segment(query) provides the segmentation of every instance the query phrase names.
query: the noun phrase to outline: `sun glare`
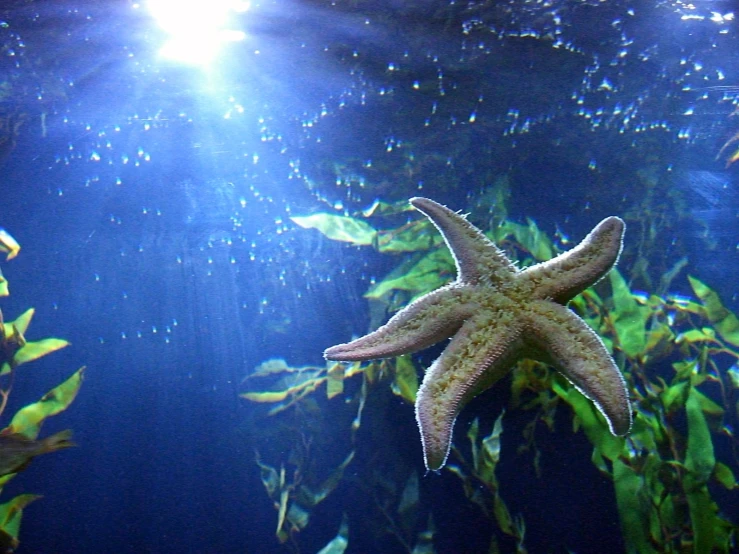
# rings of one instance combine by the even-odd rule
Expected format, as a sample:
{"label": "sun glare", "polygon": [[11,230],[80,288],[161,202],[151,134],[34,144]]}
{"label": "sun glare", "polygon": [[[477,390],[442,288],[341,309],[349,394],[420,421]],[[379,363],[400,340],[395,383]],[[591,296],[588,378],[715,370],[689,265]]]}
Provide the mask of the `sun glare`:
{"label": "sun glare", "polygon": [[244,32],[228,28],[234,14],[245,12],[249,6],[248,2],[233,0],[151,0],[147,3],[149,11],[159,25],[170,36],[160,51],[161,55],[169,59],[193,65],[206,65],[213,60],[224,43],[243,40],[245,36]]}

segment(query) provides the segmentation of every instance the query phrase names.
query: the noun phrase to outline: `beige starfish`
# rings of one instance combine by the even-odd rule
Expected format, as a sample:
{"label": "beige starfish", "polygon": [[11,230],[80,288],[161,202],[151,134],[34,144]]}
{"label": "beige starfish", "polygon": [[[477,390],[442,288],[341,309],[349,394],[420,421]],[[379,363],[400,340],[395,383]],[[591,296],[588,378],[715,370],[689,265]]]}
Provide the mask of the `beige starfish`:
{"label": "beige starfish", "polygon": [[616,263],[621,250],[625,224],[619,217],[606,218],[575,248],[548,261],[520,271],[500,249],[462,216],[428,198],[411,198],[410,203],[429,218],[442,234],[455,259],[457,270],[457,280],[418,299],[392,317],[387,324],[359,339],[327,349],[324,354],[328,360],[357,361],[391,357],[418,351],[449,337],[453,338],[441,355],[426,372],[416,400],[416,418],[420,429],[427,470],[439,470],[445,465],[451,444],[453,424],[459,412],[472,398],[498,381],[522,358],[539,360],[553,365],[587,397],[592,400],[606,419],[613,435],[626,435],[631,428],[631,413],[625,381],[597,334],[577,315],[565,307],[568,301],[605,276]]}

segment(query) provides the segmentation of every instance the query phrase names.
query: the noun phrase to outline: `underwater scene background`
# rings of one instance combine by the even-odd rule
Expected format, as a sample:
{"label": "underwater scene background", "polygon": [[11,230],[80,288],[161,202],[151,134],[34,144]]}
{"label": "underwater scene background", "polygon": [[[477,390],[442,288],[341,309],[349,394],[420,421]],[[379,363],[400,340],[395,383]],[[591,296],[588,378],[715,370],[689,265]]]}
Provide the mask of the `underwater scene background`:
{"label": "underwater scene background", "polygon": [[[735,552],[739,507],[739,319],[739,191],[739,39],[732,1],[595,1],[302,0],[179,2],[7,0],[0,4],[0,325],[0,551],[36,553],[238,553]],[[375,330],[409,302],[455,279],[455,264],[434,226],[407,202],[425,196],[464,214],[522,268],[547,260],[577,245],[600,220],[614,214],[627,223],[618,268],[568,304],[602,339],[626,379],[635,420],[628,438],[614,437],[595,406],[549,365],[527,359],[466,405],[455,422],[452,451],[443,470],[427,473],[413,405],[423,372],[443,352],[444,341],[412,355],[365,362],[326,362],[323,350]]]}

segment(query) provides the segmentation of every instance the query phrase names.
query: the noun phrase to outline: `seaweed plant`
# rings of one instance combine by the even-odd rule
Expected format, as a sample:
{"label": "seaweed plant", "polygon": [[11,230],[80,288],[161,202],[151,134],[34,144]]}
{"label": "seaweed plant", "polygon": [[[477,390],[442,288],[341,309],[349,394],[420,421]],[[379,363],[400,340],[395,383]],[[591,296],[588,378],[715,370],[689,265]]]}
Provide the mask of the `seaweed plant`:
{"label": "seaweed plant", "polygon": [[[67,409],[77,395],[83,379],[85,367],[81,367],[65,381],[42,396],[40,400],[23,407],[14,414],[9,424],[0,431],[0,465],[3,470],[0,474],[0,490],[31,462],[35,456],[71,446],[71,431],[67,430],[41,440],[36,440],[45,420]],[[32,341],[26,339],[26,334],[34,314],[34,309],[29,309],[12,321],[5,321],[0,310],[0,417],[5,410],[18,371],[21,366],[67,346],[68,341],[57,338],[48,338]],[[41,496],[33,494],[21,494],[0,505],[0,551],[13,552],[19,545],[18,539],[23,509]],[[0,251],[7,254],[6,261],[18,254],[21,246],[4,230],[0,229]],[[7,281],[0,272],[0,297],[9,295]]]}
{"label": "seaweed plant", "polygon": [[[719,506],[712,493],[717,485],[735,493],[739,489],[732,467],[739,468],[739,447],[733,431],[739,422],[739,319],[723,305],[718,294],[695,277],[687,276],[695,298],[633,292],[620,272],[614,269],[608,279],[578,296],[570,305],[601,336],[627,377],[635,416],[632,433],[626,438],[611,435],[600,413],[566,379],[543,364],[527,360],[514,368],[510,410],[529,410],[533,416],[523,432],[520,449],[531,451],[537,468],[541,458],[535,441],[539,422],[553,431],[555,411],[566,406],[572,416],[573,432],[583,432],[593,446],[592,462],[613,483],[625,546],[630,553],[728,552],[735,546],[737,523],[727,516],[728,506]],[[384,253],[406,253],[401,263],[384,278],[371,285],[364,296],[384,313],[395,311],[415,298],[448,282],[454,275],[453,260],[427,221],[419,219],[390,229],[375,229],[366,219],[402,214],[408,206],[378,202],[370,209],[352,216],[324,213],[292,218],[298,227],[314,229],[331,239],[373,248]],[[362,375],[361,394],[357,394],[359,409],[353,426],[352,443],[356,447],[356,429],[370,389],[388,374],[392,391],[412,403],[418,386],[417,370],[409,356],[396,359],[303,369],[272,365],[270,386],[260,386],[256,381],[265,374],[263,367],[248,378],[251,390],[243,396],[251,401],[275,405],[268,414],[301,409],[325,383],[328,398],[339,396],[347,379]],[[518,553],[524,553],[525,523],[521,517],[512,516],[503,499],[495,471],[499,459],[503,417],[502,413],[490,434],[481,438],[478,419],[467,430],[468,446],[454,445],[450,462],[445,469],[460,478],[466,497],[493,521],[502,533],[514,538]],[[502,218],[492,219],[496,222],[487,235],[524,265],[554,257],[558,246],[529,219],[525,225]],[[433,524],[430,518],[425,543],[410,541],[408,532],[396,534],[409,552],[433,552]],[[402,510],[384,512],[389,530],[402,529]],[[288,504],[299,501],[293,489],[275,504],[280,514],[289,510]],[[685,264],[677,264],[673,272],[661,280],[664,291]],[[278,470],[260,465],[270,476],[270,482],[278,481]],[[491,538],[490,552],[499,552],[495,532]],[[265,485],[273,498],[278,488]],[[284,378],[301,374],[297,381]]]}

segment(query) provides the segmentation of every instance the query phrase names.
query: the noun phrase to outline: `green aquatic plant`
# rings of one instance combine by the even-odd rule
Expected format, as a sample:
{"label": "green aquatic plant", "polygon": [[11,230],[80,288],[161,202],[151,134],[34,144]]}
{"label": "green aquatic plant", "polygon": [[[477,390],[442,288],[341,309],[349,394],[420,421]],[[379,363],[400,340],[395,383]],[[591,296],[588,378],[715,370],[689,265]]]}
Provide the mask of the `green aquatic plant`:
{"label": "green aquatic plant", "polygon": [[[300,552],[299,533],[307,527],[314,512],[338,487],[355,458],[358,432],[362,424],[368,392],[377,385],[389,381],[393,393],[412,405],[418,385],[416,369],[407,356],[394,360],[384,360],[369,364],[349,364],[329,363],[324,366],[292,367],[281,359],[271,359],[261,364],[243,380],[249,391],[240,395],[245,399],[265,406],[265,411],[260,417],[271,417],[270,425],[260,426],[259,442],[265,449],[256,451],[256,460],[264,487],[277,513],[276,538],[294,552]],[[383,530],[395,537],[411,551],[430,541],[433,534],[432,523],[414,539],[413,534],[418,513],[417,474],[414,489],[412,475],[401,492],[389,481],[384,473],[377,471],[369,477],[376,510],[383,520]],[[340,533],[326,545],[325,553],[338,554],[348,543],[349,520],[345,516],[340,525]],[[352,448],[343,459],[332,457],[328,445],[348,444]],[[361,385],[345,391],[344,382],[357,376],[361,376]],[[270,464],[267,458],[280,460]]]}
{"label": "green aquatic plant", "polygon": [[[270,406],[265,416],[272,418],[269,426],[262,426],[264,451],[256,450],[255,455],[264,487],[277,512],[276,538],[295,552],[299,551],[298,534],[308,526],[313,511],[334,492],[355,457],[354,436],[361,423],[361,416],[366,388],[360,391],[355,403],[348,406],[328,422],[319,404],[320,399],[311,395],[322,385],[326,384],[326,399],[334,398],[343,391],[344,368],[337,364],[330,368],[316,367],[291,367],[282,359],[272,359],[263,363],[244,380],[251,391],[241,394],[244,399]],[[334,459],[324,446],[340,434],[353,447],[341,461]],[[325,546],[325,553],[340,554],[345,547],[349,530],[347,520],[341,522],[339,534]],[[318,430],[331,427],[334,436],[319,434]],[[345,431],[348,425],[353,429],[347,438]],[[267,459],[280,461],[270,464]]]}
{"label": "green aquatic plant", "polygon": [[[739,491],[730,465],[737,466],[736,440],[731,429],[737,422],[736,408],[729,401],[731,367],[739,358],[739,322],[734,314],[724,307],[716,293],[696,278],[688,277],[698,302],[681,298],[634,295],[619,274],[611,274],[612,297],[604,303],[594,292],[586,296],[592,323],[598,322],[605,337],[612,339],[614,351],[621,353],[631,385],[635,410],[634,429],[626,440],[609,437],[601,432],[597,415],[560,383],[553,383],[553,390],[574,410],[576,424],[582,427],[594,447],[593,461],[603,473],[613,479],[625,542],[630,552],[683,552],[687,549],[697,553],[730,552],[735,539],[736,523],[729,520],[712,498],[711,487],[716,485]],[[715,444],[721,437],[728,438],[733,448],[733,461],[716,460]],[[665,365],[671,366],[670,375],[664,372]],[[710,396],[719,396],[719,403]]]}
{"label": "green aquatic plant", "polygon": [[[67,430],[41,440],[37,440],[43,424],[46,419],[67,409],[77,395],[83,379],[85,367],[82,367],[61,384],[44,394],[39,401],[22,407],[13,416],[9,424],[0,431],[0,490],[32,461],[35,456],[71,446],[71,431]],[[26,339],[26,334],[35,311],[31,308],[9,323],[5,321],[0,310],[0,394],[0,416],[4,412],[20,367],[67,346],[68,341],[57,338],[48,338],[32,341]],[[19,545],[18,538],[23,511],[26,506],[41,497],[33,494],[21,494],[0,505],[0,551],[13,552]],[[0,251],[8,252],[8,260],[16,254],[21,247],[4,230],[0,232]],[[2,289],[7,295],[7,285]]]}
{"label": "green aquatic plant", "polygon": [[[450,463],[447,470],[459,477],[463,484],[463,489],[467,498],[479,507],[488,518],[494,519],[499,529],[505,534],[514,538],[516,542],[516,554],[526,554],[527,550],[524,545],[525,531],[525,524],[522,517],[513,517],[502,497],[500,490],[500,485],[495,473],[500,457],[504,410],[496,420],[491,434],[479,439],[479,418],[474,419],[466,434],[470,444],[470,461],[468,461],[462,451],[453,445],[451,450],[457,463]],[[494,553],[500,552],[497,537],[493,533],[489,552]]]}
{"label": "green aquatic plant", "polygon": [[[729,505],[719,505],[714,492],[719,486],[735,494],[739,489],[735,476],[739,461],[737,440],[732,430],[739,425],[739,319],[721,301],[717,293],[696,277],[687,277],[695,299],[665,293],[668,285],[675,282],[686,264],[680,260],[660,280],[661,295],[633,292],[620,272],[612,271],[604,282],[573,299],[570,305],[601,337],[627,378],[634,411],[634,426],[628,438],[612,436],[601,414],[567,381],[541,363],[524,360],[513,370],[510,409],[526,410],[534,416],[525,428],[519,451],[531,451],[537,471],[543,460],[537,445],[537,422],[554,431],[554,414],[565,407],[572,415],[573,432],[583,432],[593,446],[592,462],[613,484],[627,552],[665,553],[692,552],[699,554],[731,551],[736,541],[737,522],[728,517]],[[447,283],[454,275],[453,261],[425,221],[404,222],[395,228],[376,229],[368,220],[404,215],[404,205],[376,203],[384,209],[350,215],[318,214],[293,220],[300,226],[315,229],[330,238],[391,253],[406,253],[396,268],[370,286],[364,296],[376,306],[372,313],[394,312],[414,299]],[[525,522],[507,510],[495,472],[500,453],[501,414],[490,435],[480,440],[477,419],[467,434],[469,448],[453,445],[448,470],[461,480],[466,497],[494,522],[503,534],[513,537],[522,553]],[[271,397],[282,403],[291,395],[302,404],[327,381],[329,370],[343,380],[359,374],[366,380],[369,376],[386,373],[394,391],[412,403],[419,383],[413,362],[408,357],[346,365],[344,373],[330,365],[315,369],[312,388],[303,384],[299,398],[293,385],[278,387],[281,395]],[[486,234],[524,266],[553,257],[560,251],[532,220],[523,224],[502,220]],[[496,537],[492,537],[491,552],[496,552]],[[266,395],[248,399],[266,401]]]}

